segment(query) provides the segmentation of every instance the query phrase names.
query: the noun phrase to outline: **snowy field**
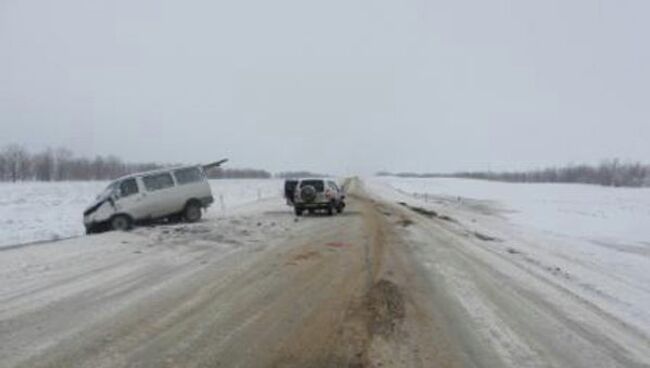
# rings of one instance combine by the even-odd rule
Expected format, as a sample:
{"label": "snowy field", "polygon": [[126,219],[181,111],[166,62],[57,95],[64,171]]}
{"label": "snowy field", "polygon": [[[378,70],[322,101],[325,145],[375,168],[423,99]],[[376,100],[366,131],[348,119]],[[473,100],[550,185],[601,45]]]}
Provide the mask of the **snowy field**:
{"label": "snowy field", "polygon": [[[82,218],[83,211],[106,186],[108,182],[71,182],[51,183],[29,182],[27,183],[0,183],[0,247],[39,241],[53,240],[81,235],[84,233]],[[215,202],[208,212],[208,216],[215,216],[237,206],[269,197],[280,197],[282,190],[282,181],[273,179],[253,179],[227,180],[212,180],[211,184]]]}
{"label": "snowy field", "polygon": [[558,235],[597,241],[621,242],[650,248],[650,188],[619,188],[574,184],[525,184],[496,182],[476,180],[439,178],[433,179],[375,178],[374,181],[388,185],[404,193],[427,201],[427,195],[448,197],[452,200],[466,198],[488,201],[503,210],[505,215],[515,223]]}
{"label": "snowy field", "polygon": [[[519,184],[459,179],[411,179],[383,177],[367,179],[366,183],[371,191],[384,198],[430,209],[454,219],[459,229],[467,234],[481,233],[495,237],[496,241],[479,243],[485,250],[501,255],[522,269],[557,284],[607,313],[632,326],[650,337],[650,253],[650,188],[615,188],[586,185],[548,184]],[[494,263],[493,268],[503,270],[504,265]]]}

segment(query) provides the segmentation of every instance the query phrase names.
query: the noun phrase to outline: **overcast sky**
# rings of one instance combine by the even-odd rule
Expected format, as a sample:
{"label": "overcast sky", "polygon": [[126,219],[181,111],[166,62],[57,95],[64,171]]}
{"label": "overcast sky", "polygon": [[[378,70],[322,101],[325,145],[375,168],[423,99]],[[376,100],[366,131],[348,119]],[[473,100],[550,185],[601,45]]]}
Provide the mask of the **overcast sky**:
{"label": "overcast sky", "polygon": [[204,162],[229,156],[233,166],[262,167],[270,170],[305,169],[341,174],[373,172],[377,170],[449,171],[469,169],[517,169],[572,162],[593,162],[612,157],[650,162],[650,0],[545,0],[527,1],[343,0],[313,1],[117,0],[0,0],[0,146],[14,141],[36,151],[48,146],[64,146],[81,155],[115,154],[129,161]]}

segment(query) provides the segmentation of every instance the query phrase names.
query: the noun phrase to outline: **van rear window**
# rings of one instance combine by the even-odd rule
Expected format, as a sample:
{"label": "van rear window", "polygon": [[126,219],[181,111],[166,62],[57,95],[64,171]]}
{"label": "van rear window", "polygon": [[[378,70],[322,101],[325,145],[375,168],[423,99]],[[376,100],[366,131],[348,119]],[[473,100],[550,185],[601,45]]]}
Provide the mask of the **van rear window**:
{"label": "van rear window", "polygon": [[155,191],[175,186],[172,177],[169,173],[163,173],[161,174],[152,175],[143,177],[143,181],[147,191]]}
{"label": "van rear window", "polygon": [[180,185],[198,182],[202,181],[203,177],[201,170],[197,167],[193,167],[191,168],[180,169],[174,171],[174,175],[178,184]]}

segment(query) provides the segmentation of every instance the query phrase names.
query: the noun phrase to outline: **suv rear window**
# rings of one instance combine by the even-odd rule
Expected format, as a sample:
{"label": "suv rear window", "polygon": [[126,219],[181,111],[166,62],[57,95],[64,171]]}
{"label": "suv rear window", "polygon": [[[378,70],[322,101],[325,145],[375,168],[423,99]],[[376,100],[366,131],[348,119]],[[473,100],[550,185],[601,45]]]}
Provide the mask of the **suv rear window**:
{"label": "suv rear window", "polygon": [[322,180],[306,180],[301,182],[301,188],[308,186],[313,186],[317,192],[323,192],[324,190],[324,181]]}
{"label": "suv rear window", "polygon": [[163,173],[161,174],[152,175],[143,177],[143,181],[147,191],[155,191],[175,186],[172,177],[169,173]]}
{"label": "suv rear window", "polygon": [[180,185],[192,183],[202,181],[203,177],[201,170],[197,167],[181,169],[174,171],[174,175],[178,184]]}

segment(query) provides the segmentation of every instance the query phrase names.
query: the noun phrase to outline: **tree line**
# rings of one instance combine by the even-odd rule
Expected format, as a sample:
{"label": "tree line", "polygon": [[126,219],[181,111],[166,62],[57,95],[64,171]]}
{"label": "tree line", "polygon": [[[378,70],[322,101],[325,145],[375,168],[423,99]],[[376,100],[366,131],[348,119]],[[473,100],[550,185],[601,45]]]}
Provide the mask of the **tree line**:
{"label": "tree line", "polygon": [[[60,181],[111,180],[128,174],[173,166],[169,164],[151,163],[133,163],[125,162],[113,155],[105,156],[97,156],[91,159],[74,155],[68,148],[49,148],[39,152],[32,153],[22,146],[15,144],[10,144],[0,149],[0,181],[16,182],[21,181]],[[273,175],[263,170],[222,168],[208,173],[209,177],[218,179],[225,178],[269,178]]]}
{"label": "tree line", "polygon": [[408,172],[402,173],[378,172],[378,176],[392,176],[416,178],[425,178],[444,177],[478,179],[509,182],[532,183],[580,183],[619,187],[635,187],[650,186],[650,166],[639,163],[624,163],[617,159],[603,161],[597,165],[582,164],[525,171],[503,172],[481,171],[473,172],[459,172],[447,174],[433,173],[412,173]]}
{"label": "tree line", "polygon": [[290,179],[311,178],[315,178],[330,177],[330,175],[311,172],[309,171],[288,171],[284,172],[276,173],[276,177],[282,179]]}
{"label": "tree line", "polygon": [[206,174],[211,179],[267,179],[272,177],[271,173],[264,170],[257,169],[253,169],[223,168],[216,168],[214,169],[209,169]]}
{"label": "tree line", "polygon": [[87,180],[109,180],[136,172],[156,169],[164,167],[164,165],[153,163],[127,163],[115,156],[97,156],[93,159],[75,156],[71,150],[65,148],[47,149],[40,152],[32,153],[20,145],[12,144],[0,149],[0,181],[64,181]]}

